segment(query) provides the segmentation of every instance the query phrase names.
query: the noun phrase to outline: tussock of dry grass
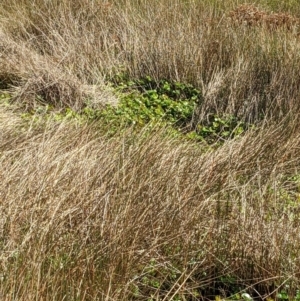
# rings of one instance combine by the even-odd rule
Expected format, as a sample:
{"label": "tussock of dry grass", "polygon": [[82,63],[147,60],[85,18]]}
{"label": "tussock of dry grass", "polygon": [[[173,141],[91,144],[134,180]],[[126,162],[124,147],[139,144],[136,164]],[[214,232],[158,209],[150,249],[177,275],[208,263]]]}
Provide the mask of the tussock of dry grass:
{"label": "tussock of dry grass", "polygon": [[[147,300],[152,296],[153,300],[186,300],[213,299],[217,295],[227,296],[245,288],[252,296],[263,298],[288,284],[293,297],[299,284],[299,178],[299,86],[299,38],[296,32],[283,27],[269,31],[265,26],[238,26],[228,17],[236,4],[228,2],[228,8],[217,1],[154,1],[150,3],[143,1],[12,1],[2,0],[0,6],[0,89],[11,93],[17,109],[0,105],[0,291],[2,300]],[[137,133],[130,129],[111,138],[97,130],[101,125],[62,120],[58,122],[54,118],[29,122],[20,116],[20,108],[33,109],[42,102],[58,109],[69,107],[77,111],[87,104],[98,107],[107,102],[116,103],[116,96],[103,85],[121,71],[131,78],[150,76],[156,80],[163,79],[192,83],[203,91],[203,101],[194,112],[195,125],[213,114],[230,114],[246,121],[262,124],[240,137],[208,151],[198,144],[169,137],[167,129],[144,129]],[[298,19],[299,10],[287,12]]]}
{"label": "tussock of dry grass", "polygon": [[201,107],[197,116],[199,121],[203,121],[208,112],[232,114],[251,122],[261,119],[261,115],[281,117],[291,110],[298,111],[299,84],[298,75],[300,67],[299,54],[299,39],[296,26],[294,31],[282,26],[270,31],[264,26],[236,26],[232,14],[242,23],[251,17],[289,15],[289,20],[298,19],[299,12],[295,7],[294,11],[277,14],[255,8],[255,16],[240,11],[237,5],[228,2],[225,10],[219,7],[217,3],[170,1],[149,3],[130,1],[91,1],[88,6],[85,2],[70,1],[50,2],[40,0],[33,3],[29,1],[2,1],[1,8],[1,81],[5,84],[19,87],[16,92],[20,100],[30,104],[35,100],[32,91],[39,92],[41,97],[56,105],[66,105],[77,109],[83,106],[86,95],[80,86],[96,85],[120,72],[125,72],[131,77],[151,76],[155,79],[165,79],[191,83],[205,91],[205,100]]}
{"label": "tussock of dry grass", "polygon": [[230,18],[235,22],[240,25],[255,26],[266,26],[270,30],[275,30],[282,27],[288,30],[297,31],[299,24],[299,19],[292,15],[287,13],[268,13],[260,9],[256,6],[247,4],[245,4],[236,8],[230,12]]}
{"label": "tussock of dry grass", "polygon": [[[285,125],[267,126],[256,133],[250,133],[241,139],[227,144],[217,150],[205,153],[193,145],[163,137],[161,131],[135,136],[130,133],[124,135],[123,139],[106,138],[96,133],[91,124],[79,127],[66,122],[56,123],[49,121],[45,128],[22,126],[23,121],[13,114],[2,110],[1,125],[1,256],[1,292],[7,299],[55,300],[66,298],[70,300],[127,300],[133,297],[134,291],[139,287],[139,294],[134,299],[141,300],[152,294],[158,299],[171,300],[173,295],[179,294],[190,300],[197,290],[206,296],[220,294],[220,276],[229,274],[235,277],[242,287],[249,285],[249,292],[269,293],[288,278],[298,284],[299,213],[296,206],[284,204],[280,192],[284,187],[288,191],[289,187],[281,178],[298,172],[300,162],[297,154],[299,147],[299,134]],[[154,288],[142,280],[145,275],[159,280],[159,287]],[[148,273],[151,262],[156,274]],[[173,272],[175,279],[169,278]]]}

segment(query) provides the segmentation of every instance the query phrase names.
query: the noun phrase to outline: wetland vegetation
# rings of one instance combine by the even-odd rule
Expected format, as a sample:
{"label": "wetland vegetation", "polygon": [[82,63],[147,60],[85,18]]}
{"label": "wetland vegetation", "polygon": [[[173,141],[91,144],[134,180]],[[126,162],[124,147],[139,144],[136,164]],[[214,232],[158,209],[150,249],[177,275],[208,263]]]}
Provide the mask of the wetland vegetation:
{"label": "wetland vegetation", "polygon": [[6,301],[49,300],[120,300],[152,301],[239,300],[300,301],[300,118],[300,4],[295,0],[234,1],[230,0],[110,0],[1,0],[0,8],[0,299]]}

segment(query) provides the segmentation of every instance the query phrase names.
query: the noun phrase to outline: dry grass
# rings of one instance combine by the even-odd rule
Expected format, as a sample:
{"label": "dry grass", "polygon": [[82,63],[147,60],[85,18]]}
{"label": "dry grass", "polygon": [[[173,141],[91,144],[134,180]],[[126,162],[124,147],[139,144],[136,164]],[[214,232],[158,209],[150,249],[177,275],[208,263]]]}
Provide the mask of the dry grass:
{"label": "dry grass", "polygon": [[[0,59],[2,86],[13,84],[18,87],[15,92],[17,98],[30,106],[35,99],[35,92],[48,102],[77,109],[83,106],[88,93],[82,87],[101,85],[104,80],[122,72],[138,78],[148,75],[156,79],[174,80],[191,83],[205,91],[205,100],[198,112],[199,122],[210,112],[233,114],[248,121],[253,121],[265,115],[280,117],[292,109],[298,111],[299,83],[297,74],[300,68],[298,30],[296,21],[300,13],[295,7],[294,11],[276,14],[248,5],[238,7],[229,1],[225,11],[217,3],[196,1],[187,4],[181,1],[155,1],[150,6],[147,2],[126,1],[106,2],[93,0],[88,3],[76,1],[49,2],[41,0],[33,2],[25,1],[1,1],[1,55]],[[244,23],[255,22],[266,26],[236,26],[232,18]],[[268,25],[278,28],[270,32]]]}
{"label": "dry grass", "polygon": [[[297,31],[285,25],[271,30],[266,26],[238,26],[228,17],[237,7],[231,2],[224,8],[219,1],[142,1],[56,1],[2,0],[0,6],[0,89],[11,92],[17,109],[0,105],[0,292],[2,300],[152,300],[188,300],[213,299],[217,295],[227,296],[245,288],[251,295],[264,298],[288,285],[292,297],[299,286],[300,242],[299,229],[299,147],[300,46]],[[195,124],[204,120],[208,114],[230,114],[251,122],[263,122],[260,126],[216,149],[204,151],[201,145],[169,137],[167,129],[144,129],[138,133],[131,130],[111,138],[98,131],[100,125],[53,119],[28,122],[20,115],[20,108],[31,109],[43,102],[59,109],[69,107],[78,111],[89,102],[97,108],[107,102],[116,102],[116,98],[104,84],[121,71],[136,79],[148,75],[155,79],[166,79],[192,83],[203,91],[204,100],[195,112]],[[292,19],[300,17],[296,8],[277,15],[289,14]],[[267,18],[276,15],[266,11]]]}
{"label": "dry grass", "polygon": [[229,294],[232,287],[229,283],[221,282],[221,276],[234,277],[236,287],[245,288],[252,294],[268,294],[288,281],[293,291],[299,283],[299,223],[298,196],[287,177],[297,174],[300,166],[298,153],[300,137],[296,130],[298,125],[269,125],[238,140],[227,143],[217,150],[204,153],[199,147],[162,136],[164,131],[143,132],[136,136],[129,132],[121,138],[107,138],[98,134],[91,125],[84,125],[79,128],[72,123],[47,121],[47,125],[30,127],[15,113],[1,109],[1,185],[1,293],[5,300],[48,300],[144,300],[153,295],[154,300],[173,300],[175,295],[192,301],[195,295],[211,298],[217,294]]}

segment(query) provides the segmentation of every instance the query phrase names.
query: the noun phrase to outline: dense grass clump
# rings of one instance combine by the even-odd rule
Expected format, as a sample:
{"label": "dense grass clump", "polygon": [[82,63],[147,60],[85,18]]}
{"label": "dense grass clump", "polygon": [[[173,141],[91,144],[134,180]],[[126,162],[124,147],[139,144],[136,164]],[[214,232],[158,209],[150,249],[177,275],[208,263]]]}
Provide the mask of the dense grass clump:
{"label": "dense grass clump", "polygon": [[259,2],[225,1],[137,1],[67,0],[57,1],[1,0],[0,8],[0,300],[190,300],[300,300],[300,238],[299,234],[300,210],[300,136],[299,132],[300,62],[299,24],[300,7],[297,1],[264,0]]}

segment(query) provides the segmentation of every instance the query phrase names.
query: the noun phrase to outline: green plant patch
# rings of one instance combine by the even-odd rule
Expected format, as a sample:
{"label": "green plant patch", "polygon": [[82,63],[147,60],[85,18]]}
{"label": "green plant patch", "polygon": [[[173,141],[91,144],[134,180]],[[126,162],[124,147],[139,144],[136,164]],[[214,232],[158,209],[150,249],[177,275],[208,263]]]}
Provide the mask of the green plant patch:
{"label": "green plant patch", "polygon": [[210,144],[218,142],[223,142],[226,140],[239,136],[246,131],[249,127],[249,125],[239,120],[235,117],[230,115],[220,117],[217,115],[213,115],[207,123],[201,123],[197,125],[195,130],[187,133],[187,137],[193,140],[203,140]]}
{"label": "green plant patch", "polygon": [[96,109],[92,108],[87,104],[85,108],[80,111],[75,111],[69,108],[55,112],[54,108],[48,105],[40,105],[31,111],[21,115],[25,119],[30,119],[35,121],[52,118],[57,121],[68,120],[74,120],[79,123],[90,122],[97,122],[101,126],[102,130],[107,130],[109,135],[113,135],[129,127],[133,127],[138,130],[151,124],[165,126],[172,128],[175,135],[185,139],[213,144],[217,145],[227,140],[241,135],[249,126],[233,116],[223,116],[213,115],[208,118],[208,121],[194,125],[193,117],[195,109],[202,104],[202,92],[191,85],[177,82],[169,82],[166,80],[155,81],[149,77],[135,80],[129,80],[126,76],[121,74],[115,77],[110,84],[113,86],[119,102],[116,106],[108,105],[101,109]]}
{"label": "green plant patch", "polygon": [[158,120],[181,127],[187,124],[191,120],[195,107],[202,99],[201,91],[195,88],[191,85],[177,82],[169,82],[166,80],[155,81],[149,76],[141,79],[129,80],[127,76],[123,74],[118,74],[112,81],[114,86],[120,97],[120,103],[116,112],[119,116],[124,118],[130,123],[142,125],[154,120]]}
{"label": "green plant patch", "polygon": [[207,122],[197,124],[196,126],[192,125],[192,120],[195,108],[202,105],[203,97],[201,91],[189,84],[177,82],[169,82],[165,80],[156,81],[149,77],[135,80],[131,80],[125,75],[121,73],[116,76],[113,80],[114,86],[121,99],[119,105],[115,111],[110,110],[108,115],[115,115],[126,123],[142,126],[151,121],[159,121],[165,123],[170,124],[179,131],[187,138],[194,141],[204,141],[210,144],[227,140],[239,136],[249,128],[249,125],[239,120],[234,116],[228,115],[220,116],[216,115],[212,115]]}
{"label": "green plant patch", "polygon": [[0,103],[3,104],[8,104],[8,103],[11,98],[11,97],[10,93],[6,92],[1,92],[0,90]]}

